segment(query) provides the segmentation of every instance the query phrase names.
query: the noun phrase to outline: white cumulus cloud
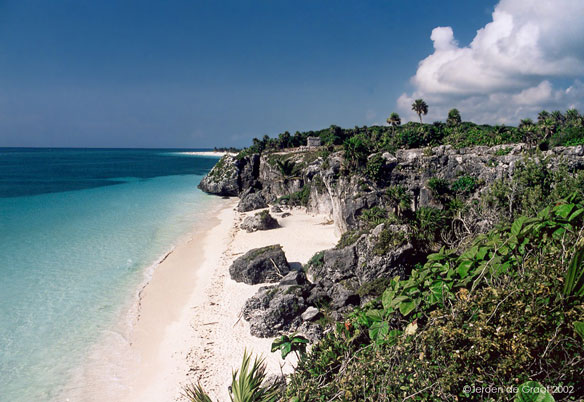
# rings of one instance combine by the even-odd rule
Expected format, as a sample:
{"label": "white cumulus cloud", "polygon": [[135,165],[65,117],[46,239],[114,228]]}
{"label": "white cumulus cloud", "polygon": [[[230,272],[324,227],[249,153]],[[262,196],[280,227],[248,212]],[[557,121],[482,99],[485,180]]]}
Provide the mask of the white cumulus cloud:
{"label": "white cumulus cloud", "polygon": [[[430,37],[434,45],[434,52],[420,62],[416,73],[411,80],[414,87],[413,93],[403,93],[398,100],[398,109],[412,120],[416,117],[410,107],[414,99],[423,98],[430,105],[427,121],[444,120],[449,109],[455,107],[460,110],[465,120],[489,123],[517,123],[519,118],[532,117],[543,108],[564,110],[571,107],[583,106],[584,50],[584,0],[500,0],[492,14],[492,21],[477,31],[476,35],[468,46],[460,46],[451,27],[438,27],[433,30]],[[571,82],[555,89],[553,82]]]}

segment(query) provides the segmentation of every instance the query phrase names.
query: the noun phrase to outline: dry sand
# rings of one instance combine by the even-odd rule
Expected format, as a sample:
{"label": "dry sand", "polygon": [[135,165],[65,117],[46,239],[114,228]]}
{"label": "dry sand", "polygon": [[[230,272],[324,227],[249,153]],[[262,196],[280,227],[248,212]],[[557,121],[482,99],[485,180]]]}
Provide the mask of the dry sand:
{"label": "dry sand", "polygon": [[218,264],[209,287],[205,291],[205,302],[194,306],[194,313],[191,320],[195,340],[188,357],[191,368],[188,381],[195,383],[199,381],[214,400],[229,401],[228,388],[231,382],[231,370],[239,368],[244,350],[266,357],[267,368],[270,374],[290,373],[295,362],[292,354],[284,363],[279,353],[269,353],[273,339],[262,339],[251,336],[249,332],[249,324],[239,316],[246,300],[255,294],[262,285],[251,286],[230,280],[228,269],[233,260],[251,249],[273,244],[281,244],[290,263],[306,263],[317,251],[333,247],[338,240],[334,226],[328,216],[307,214],[303,209],[294,209],[291,216],[284,218],[276,215],[281,227],[277,229],[248,233],[237,228],[246,214],[236,214],[235,221],[230,235],[231,242]]}
{"label": "dry sand", "polygon": [[[68,400],[75,401],[169,402],[180,400],[183,385],[200,382],[216,401],[229,401],[227,388],[230,383],[232,370],[240,366],[244,350],[266,357],[268,372],[272,374],[289,373],[292,369],[293,355],[283,362],[279,353],[270,353],[271,339],[260,339],[250,335],[248,323],[240,317],[242,306],[262,285],[251,286],[230,280],[228,269],[234,259],[253,248],[274,244],[281,244],[290,263],[306,263],[314,253],[333,246],[338,239],[329,216],[308,214],[302,209],[291,209],[292,215],[284,218],[275,213],[281,227],[273,230],[247,233],[238,227],[246,215],[235,211],[236,199],[225,200],[217,198],[217,216],[204,231],[199,230],[191,240],[177,246],[155,269],[150,280],[139,293],[134,322],[128,337],[115,334],[121,346],[108,357],[102,350],[92,358],[96,366],[107,364],[111,369],[104,383],[104,372],[98,366],[93,374],[91,367],[83,373],[84,382],[93,384],[91,388],[85,387],[82,399],[74,396]],[[104,359],[119,360],[114,365]]]}

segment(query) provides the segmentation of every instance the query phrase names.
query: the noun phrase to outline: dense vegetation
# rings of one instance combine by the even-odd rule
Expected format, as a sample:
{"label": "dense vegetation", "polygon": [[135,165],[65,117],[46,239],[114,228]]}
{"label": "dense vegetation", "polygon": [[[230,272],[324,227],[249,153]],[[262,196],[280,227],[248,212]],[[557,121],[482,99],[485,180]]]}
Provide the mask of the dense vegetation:
{"label": "dense vegetation", "polygon": [[[552,170],[540,151],[556,146],[584,145],[584,117],[574,110],[539,113],[537,122],[522,120],[518,127],[480,125],[462,121],[459,110],[451,109],[445,122],[421,123],[429,106],[419,98],[412,106],[421,120],[401,125],[401,118],[394,112],[387,118],[388,126],[344,128],[333,126],[324,130],[281,134],[276,138],[254,139],[253,145],[239,153],[239,158],[252,153],[268,153],[268,160],[286,179],[298,176],[307,162],[301,159],[291,160],[275,151],[305,145],[307,136],[319,136],[324,146],[305,155],[322,158],[325,166],[330,152],[343,150],[344,159],[343,174],[356,174],[364,187],[372,186],[382,194],[382,203],[361,212],[358,222],[342,236],[336,248],[347,247],[383,223],[372,252],[381,256],[409,241],[424,258],[404,277],[385,278],[363,285],[358,293],[371,301],[351,311],[341,322],[327,322],[332,328],[308,353],[303,338],[296,334],[280,338],[273,348],[289,354],[297,346],[301,360],[279,397],[284,401],[373,401],[554,400],[550,394],[537,399],[507,389],[527,383],[553,387],[555,401],[584,399],[584,171],[571,171],[562,162]],[[450,180],[432,176],[425,184],[437,205],[412,209],[410,195],[404,187],[387,183],[381,152],[424,147],[451,145],[456,148],[481,145],[501,145],[523,142],[529,146],[523,159],[515,164],[512,176],[497,180],[487,187],[472,175],[461,174]],[[295,193],[279,198],[280,202],[306,206],[316,179]],[[323,264],[323,253],[317,253],[307,265]],[[505,156],[513,147],[500,147],[496,155]],[[388,229],[398,224],[403,230]]]}
{"label": "dense vegetation", "polygon": [[[379,296],[366,305],[356,309],[302,359],[286,390],[286,400],[308,401],[317,400],[365,401],[392,400],[512,400],[516,394],[493,394],[487,396],[464,389],[516,386],[534,379],[547,386],[557,386],[561,392],[554,393],[555,400],[580,400],[584,395],[584,243],[584,173],[574,174],[562,166],[550,171],[545,160],[538,163],[527,157],[517,167],[512,178],[498,180],[478,199],[468,203],[465,197],[477,184],[471,177],[462,176],[453,183],[433,178],[428,185],[442,204],[441,208],[422,208],[415,212],[408,210],[409,202],[402,188],[389,187],[387,193],[393,207],[388,210],[376,207],[362,213],[362,226],[345,234],[339,243],[342,248],[380,222],[409,224],[408,240],[429,250],[442,246],[439,251],[428,255],[424,263],[417,265],[406,280],[398,277],[372,285],[368,291]],[[488,214],[499,224],[486,234],[455,232],[456,225],[444,225],[445,220],[464,219],[466,227],[472,227],[473,220]],[[382,232],[377,247],[382,254],[406,241],[401,233]],[[444,247],[449,238],[451,248]]]}
{"label": "dense vegetation", "polygon": [[[388,118],[388,126],[367,126],[345,129],[334,125],[322,130],[291,133],[285,132],[272,139],[266,135],[262,139],[254,138],[251,146],[243,150],[240,155],[273,151],[306,145],[307,137],[319,137],[324,146],[343,146],[347,153],[347,157],[357,165],[364,163],[367,155],[381,151],[394,151],[399,148],[416,148],[429,146],[450,145],[459,148],[478,145],[496,145],[523,142],[542,148],[561,145],[584,145],[584,118],[576,109],[570,109],[564,114],[559,111],[550,112],[541,111],[536,122],[529,119],[523,119],[517,127],[502,125],[480,125],[470,122],[463,122],[460,113],[457,109],[452,109],[447,116],[446,123],[438,121],[431,124],[411,122],[402,125],[400,116],[394,113]],[[425,114],[422,106],[419,115]]]}
{"label": "dense vegetation", "polygon": [[[476,387],[519,385],[528,380],[538,380],[544,385],[566,387],[567,392],[554,394],[555,400],[579,400],[583,393],[582,382],[584,367],[584,333],[579,328],[584,318],[584,279],[581,266],[584,243],[582,236],[584,207],[579,194],[546,207],[534,217],[521,216],[509,225],[505,225],[477,238],[461,253],[444,249],[428,256],[426,263],[415,269],[408,280],[393,279],[380,298],[351,314],[321,341],[300,363],[287,388],[287,396],[301,400],[485,400],[485,395],[465,392],[465,386]],[[489,400],[509,400],[513,395],[490,395]]]}

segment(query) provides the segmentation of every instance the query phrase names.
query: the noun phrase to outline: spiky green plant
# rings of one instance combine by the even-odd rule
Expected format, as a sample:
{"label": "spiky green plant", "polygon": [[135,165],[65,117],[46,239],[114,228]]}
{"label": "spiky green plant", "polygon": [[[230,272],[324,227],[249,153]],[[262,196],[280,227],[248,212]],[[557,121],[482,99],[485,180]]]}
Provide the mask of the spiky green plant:
{"label": "spiky green plant", "polygon": [[[240,369],[233,371],[230,398],[232,402],[275,402],[278,398],[278,388],[276,385],[264,386],[262,384],[266,378],[266,366],[264,358],[255,358],[252,365],[251,359],[252,355],[244,351],[242,362]],[[204,390],[200,384],[192,384],[184,388],[183,395],[191,402],[213,402]]]}
{"label": "spiky green plant", "polygon": [[195,384],[191,384],[183,388],[183,396],[187,398],[191,402],[212,402],[211,398],[207,394],[199,383]]}
{"label": "spiky green plant", "polygon": [[571,296],[580,297],[584,296],[584,248],[580,248],[575,252],[568,269],[565,280],[563,292],[564,296],[569,297]]}
{"label": "spiky green plant", "polygon": [[261,386],[266,377],[266,366],[264,358],[255,358],[253,364],[251,364],[251,355],[245,351],[240,369],[233,372],[232,377],[232,395],[230,395],[232,402],[269,402],[278,400],[278,388],[274,385],[266,386]]}

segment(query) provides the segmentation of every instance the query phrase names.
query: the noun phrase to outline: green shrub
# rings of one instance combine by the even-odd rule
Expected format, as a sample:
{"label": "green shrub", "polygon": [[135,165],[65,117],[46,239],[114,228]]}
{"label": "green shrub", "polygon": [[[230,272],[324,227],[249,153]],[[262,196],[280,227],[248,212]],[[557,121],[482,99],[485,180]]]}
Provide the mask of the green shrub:
{"label": "green shrub", "polygon": [[434,196],[441,201],[444,201],[451,191],[448,181],[442,178],[433,177],[428,180],[427,184],[431,191]]}
{"label": "green shrub", "polygon": [[446,217],[443,211],[439,209],[431,207],[421,207],[416,211],[414,224],[414,237],[419,243],[434,242],[439,239],[439,235],[445,225]]}
{"label": "green shrub", "polygon": [[362,235],[368,231],[362,229],[360,230],[349,230],[343,233],[340,238],[335,247],[336,249],[340,249],[351,245],[355,243],[361,236]]}
{"label": "green shrub", "polygon": [[369,158],[368,158],[365,171],[365,175],[371,180],[377,183],[382,183],[386,177],[386,173],[384,168],[385,164],[383,157],[379,154],[375,154]]}
{"label": "green shrub", "polygon": [[[381,306],[374,303],[366,308],[356,310],[344,324],[339,325],[301,361],[286,391],[286,397],[296,397],[301,401],[335,399],[372,401],[377,400],[400,401],[405,399],[422,400],[484,400],[485,394],[465,392],[465,387],[516,386],[530,380],[553,386],[571,386],[574,393],[553,395],[560,400],[579,400],[584,394],[581,380],[584,369],[584,344],[577,332],[584,314],[584,297],[562,296],[568,277],[579,270],[567,267],[569,259],[563,258],[565,247],[580,239],[584,206],[564,202],[543,210],[535,217],[518,219],[511,225],[477,238],[474,245],[460,256],[444,251],[429,256],[426,264],[415,269],[408,280],[392,279],[384,293]],[[494,394],[491,400],[506,400],[514,395]]]}
{"label": "green shrub", "polygon": [[460,177],[452,184],[451,189],[456,193],[464,194],[468,194],[473,193],[477,186],[476,180],[473,177],[465,175]]}
{"label": "green shrub", "polygon": [[516,165],[513,177],[499,180],[491,185],[484,198],[488,207],[499,212],[501,220],[511,221],[521,214],[530,215],[536,214],[540,210],[549,205],[555,200],[568,198],[571,194],[576,193],[580,199],[584,193],[584,171],[570,171],[565,165],[560,164],[557,169],[548,169],[549,160],[544,158],[540,160],[526,159]]}
{"label": "green shrub", "polygon": [[495,152],[496,157],[497,156],[503,156],[509,154],[512,150],[514,148],[508,147],[504,147],[499,149]]}
{"label": "green shrub", "polygon": [[310,183],[303,185],[302,189],[297,192],[281,197],[277,201],[277,203],[287,202],[290,205],[303,206],[307,206],[310,197],[311,185]]}
{"label": "green shrub", "polygon": [[307,263],[306,266],[321,267],[324,263],[324,251],[320,251],[320,252],[315,253]]}
{"label": "green shrub", "polygon": [[376,255],[384,255],[388,253],[388,252],[401,246],[407,242],[407,235],[402,232],[393,231],[387,228],[384,228],[379,235],[373,248],[373,253]]}
{"label": "green shrub", "polygon": [[388,214],[386,210],[378,206],[373,207],[362,211],[360,217],[366,222],[370,225],[376,226],[384,222],[388,218]]}

